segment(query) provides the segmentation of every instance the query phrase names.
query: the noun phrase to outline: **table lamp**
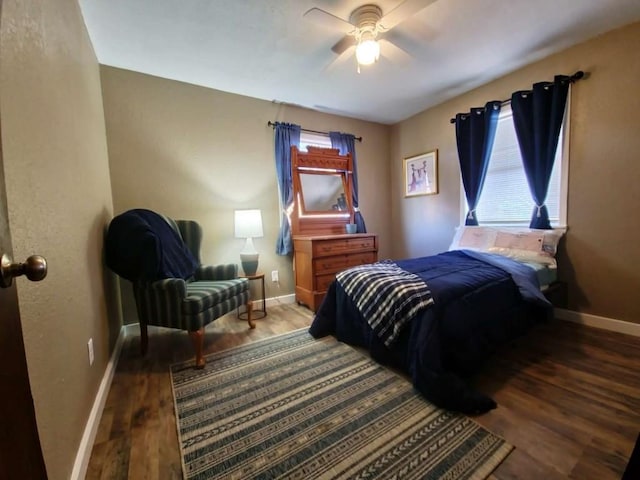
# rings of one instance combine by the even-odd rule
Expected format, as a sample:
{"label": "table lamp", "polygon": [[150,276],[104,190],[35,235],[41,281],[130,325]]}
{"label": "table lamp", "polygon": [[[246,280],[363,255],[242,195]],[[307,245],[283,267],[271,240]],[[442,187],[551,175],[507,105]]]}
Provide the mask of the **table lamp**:
{"label": "table lamp", "polygon": [[248,277],[256,274],[258,265],[259,254],[255,249],[252,238],[263,237],[263,231],[261,213],[260,209],[250,209],[246,210],[235,210],[235,238],[247,238],[243,249],[240,253],[241,262],[244,273]]}

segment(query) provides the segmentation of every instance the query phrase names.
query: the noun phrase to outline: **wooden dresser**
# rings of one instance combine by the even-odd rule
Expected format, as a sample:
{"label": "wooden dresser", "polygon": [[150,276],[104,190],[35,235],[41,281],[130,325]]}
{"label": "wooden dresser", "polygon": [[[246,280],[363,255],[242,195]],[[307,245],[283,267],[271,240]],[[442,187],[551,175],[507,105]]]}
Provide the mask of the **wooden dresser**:
{"label": "wooden dresser", "polygon": [[353,266],[377,262],[378,241],[377,234],[363,234],[313,235],[294,235],[293,239],[295,255],[294,265],[295,271],[295,286],[296,301],[306,305],[315,312],[322,301],[330,284],[335,278],[336,273]]}

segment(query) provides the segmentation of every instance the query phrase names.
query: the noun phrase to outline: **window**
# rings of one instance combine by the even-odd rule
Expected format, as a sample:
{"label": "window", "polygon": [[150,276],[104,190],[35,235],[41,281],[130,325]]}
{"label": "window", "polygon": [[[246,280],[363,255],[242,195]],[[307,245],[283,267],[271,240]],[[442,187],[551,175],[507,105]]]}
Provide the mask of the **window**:
{"label": "window", "polygon": [[[510,105],[504,105],[500,113],[496,134],[483,189],[476,212],[479,223],[487,225],[529,225],[534,208],[534,204],[525,175],[514,125]],[[551,226],[566,226],[566,215],[568,156],[563,134],[567,127],[568,114],[565,114],[565,121],[560,133],[554,166],[545,203],[548,209]],[[467,207],[463,189],[463,200],[462,225]]]}
{"label": "window", "polygon": [[302,131],[300,135],[300,145],[299,147],[300,151],[307,150],[307,146],[310,146],[322,148],[330,148],[332,147],[330,138],[326,135],[315,133]]}

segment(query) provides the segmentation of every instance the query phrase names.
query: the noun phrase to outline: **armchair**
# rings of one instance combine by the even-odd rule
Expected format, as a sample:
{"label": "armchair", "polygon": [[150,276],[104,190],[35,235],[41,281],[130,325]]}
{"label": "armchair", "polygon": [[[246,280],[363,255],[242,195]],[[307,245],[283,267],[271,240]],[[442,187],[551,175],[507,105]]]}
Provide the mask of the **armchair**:
{"label": "armchair", "polygon": [[243,304],[247,306],[249,328],[255,328],[255,323],[252,319],[252,303],[250,299],[249,281],[245,278],[238,278],[238,266],[234,264],[207,266],[200,263],[200,248],[202,237],[202,228],[197,222],[188,220],[174,220],[144,209],[136,209],[123,213],[112,220],[107,234],[106,249],[107,265],[118,274],[132,281],[137,313],[140,322],[142,355],[146,354],[148,343],[147,325],[153,325],[186,330],[192,339],[195,351],[195,368],[203,368],[205,364],[203,353],[204,327],[218,318]]}

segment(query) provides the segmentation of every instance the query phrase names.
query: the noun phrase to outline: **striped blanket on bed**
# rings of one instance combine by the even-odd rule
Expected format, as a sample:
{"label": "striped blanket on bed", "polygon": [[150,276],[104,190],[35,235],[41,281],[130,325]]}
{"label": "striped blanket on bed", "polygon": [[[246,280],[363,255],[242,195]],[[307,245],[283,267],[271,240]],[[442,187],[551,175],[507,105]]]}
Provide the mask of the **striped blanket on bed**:
{"label": "striped blanket on bed", "polygon": [[428,286],[420,277],[404,270],[391,261],[385,261],[351,268],[337,274],[336,279],[374,331],[383,341],[386,346],[391,346],[398,336],[404,326],[422,309],[434,303]]}

